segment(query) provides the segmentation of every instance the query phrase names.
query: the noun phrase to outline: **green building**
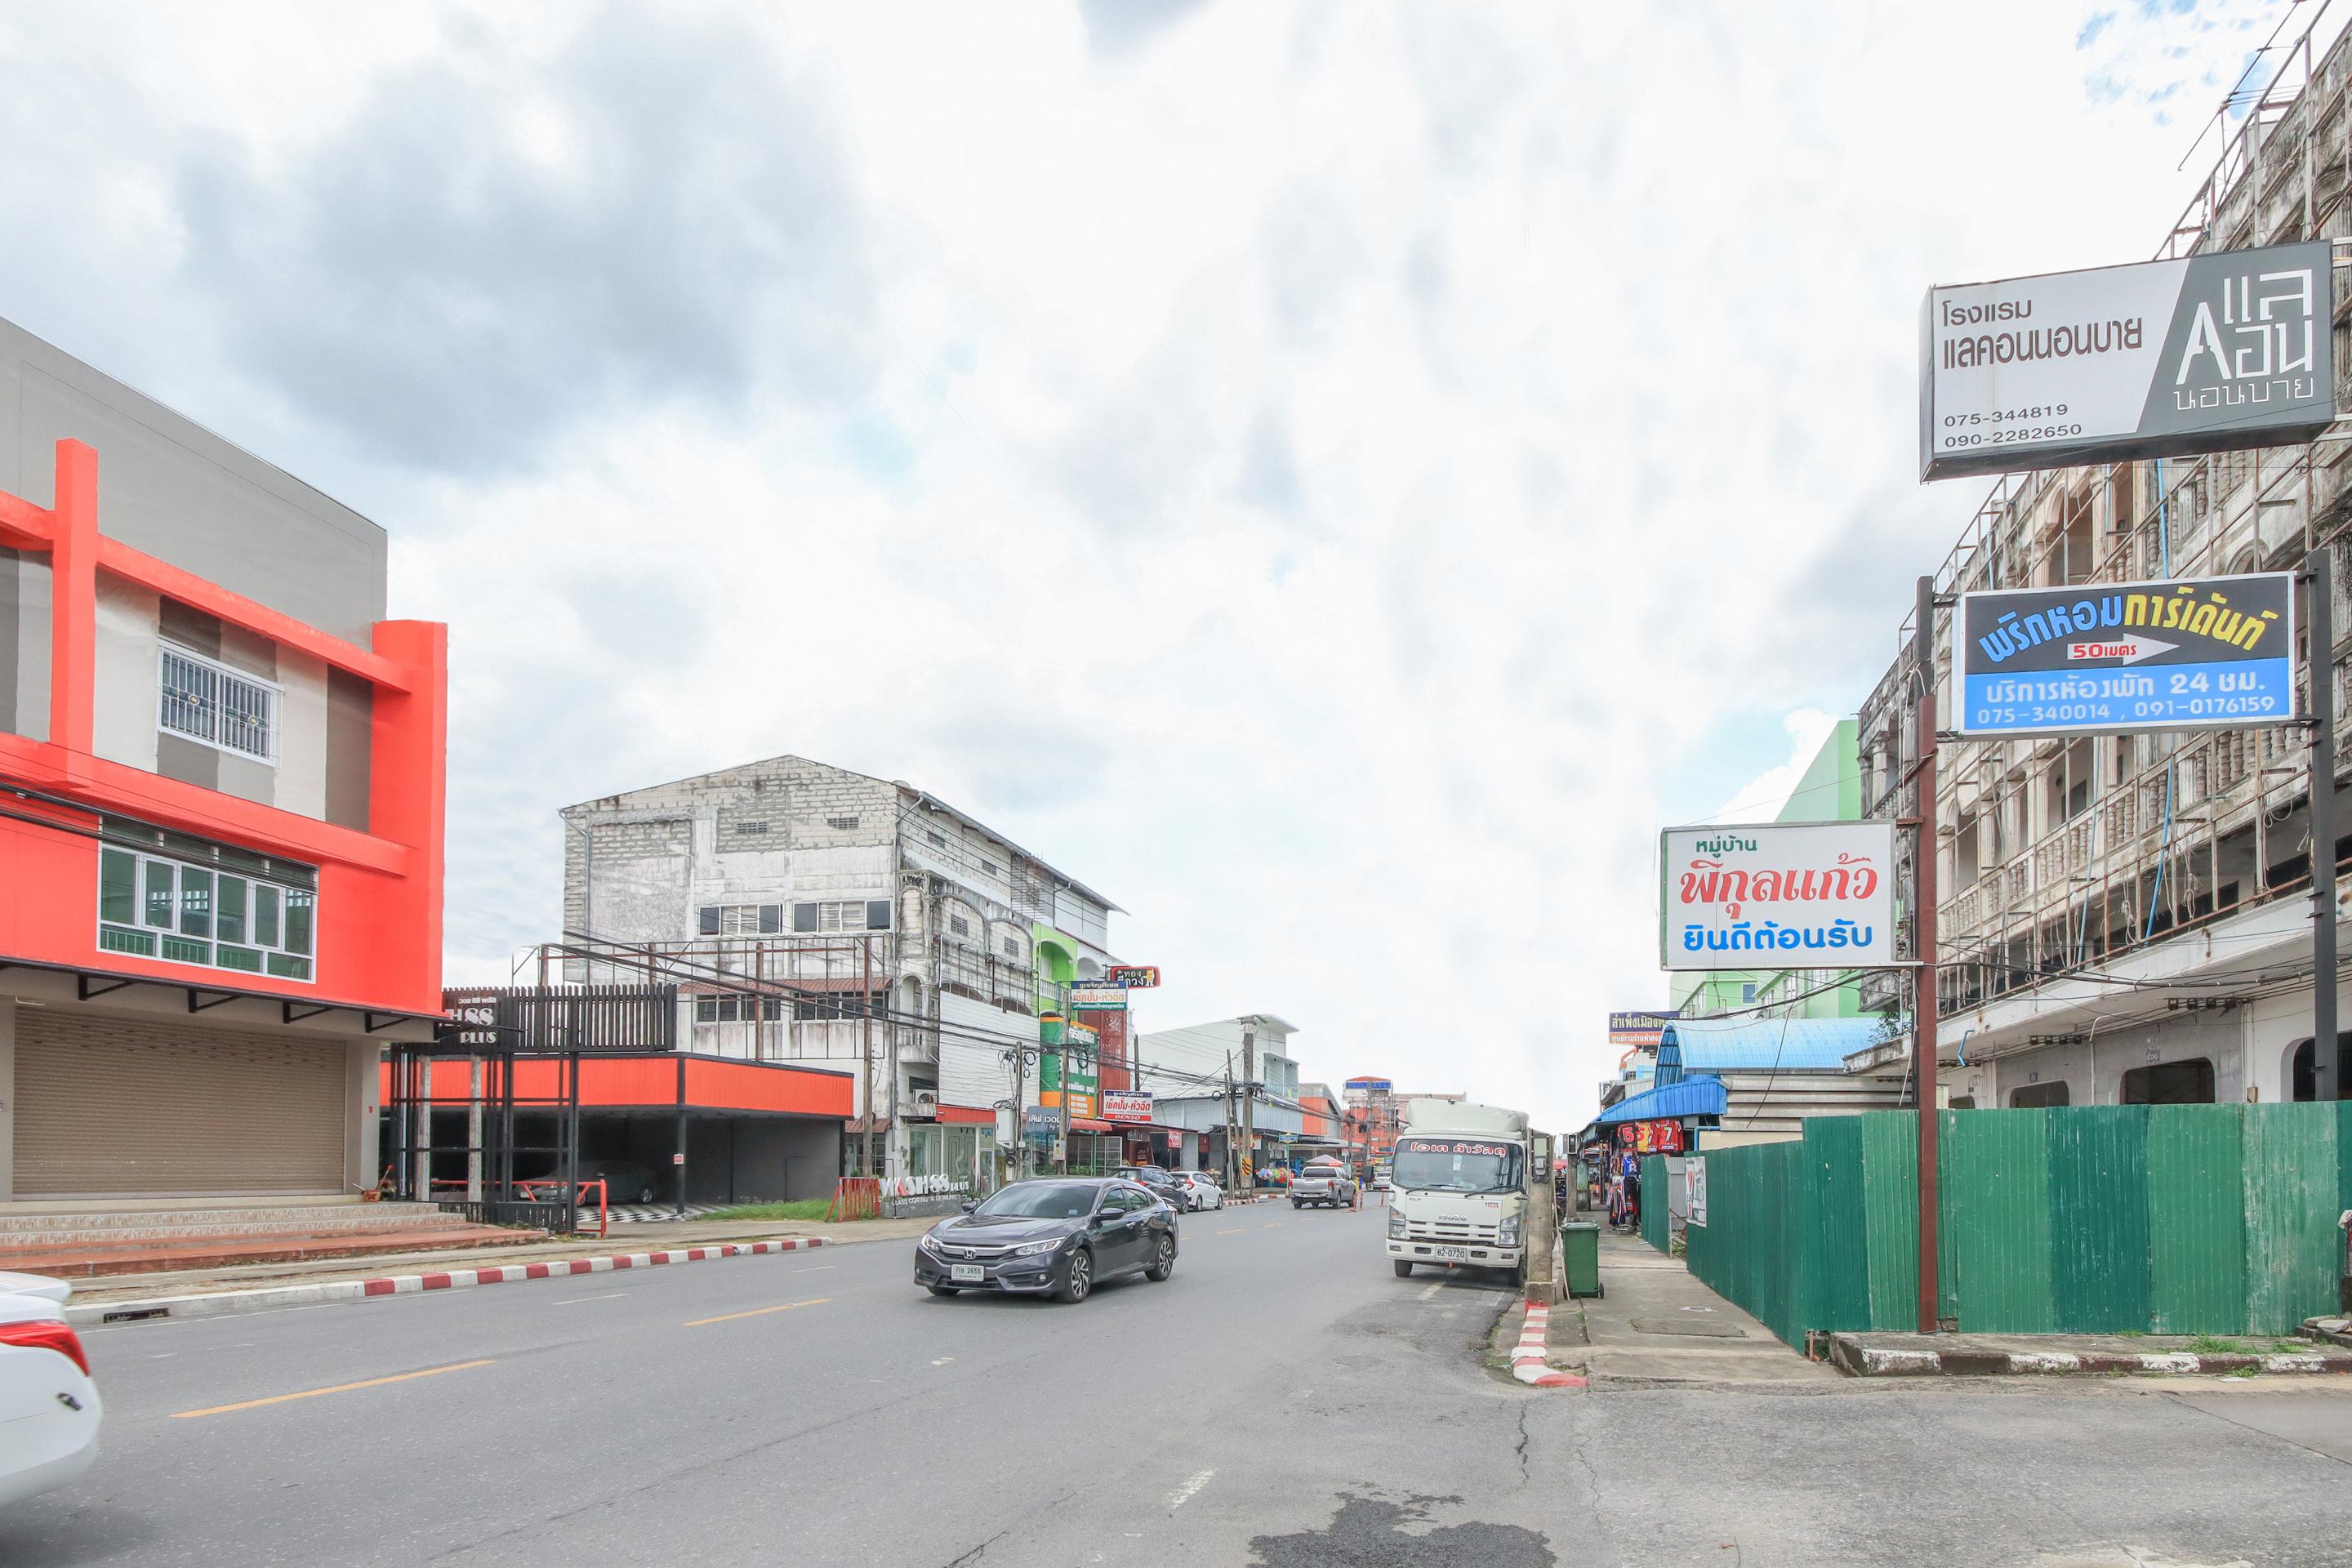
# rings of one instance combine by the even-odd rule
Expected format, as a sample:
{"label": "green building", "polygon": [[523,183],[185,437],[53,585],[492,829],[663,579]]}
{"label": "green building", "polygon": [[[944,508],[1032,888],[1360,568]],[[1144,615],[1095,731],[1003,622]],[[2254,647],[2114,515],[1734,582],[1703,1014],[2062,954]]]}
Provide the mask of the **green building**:
{"label": "green building", "polygon": [[[1863,819],[1857,721],[1852,718],[1840,720],[1812,757],[1775,822],[1786,824]],[[1671,975],[1671,1001],[1685,1017],[1704,1017],[1801,995],[1828,978],[1822,972],[1793,970],[1678,972]],[[1860,1015],[1857,987],[1846,985],[1790,1002],[1776,1015],[1805,1018],[1851,1017]]]}

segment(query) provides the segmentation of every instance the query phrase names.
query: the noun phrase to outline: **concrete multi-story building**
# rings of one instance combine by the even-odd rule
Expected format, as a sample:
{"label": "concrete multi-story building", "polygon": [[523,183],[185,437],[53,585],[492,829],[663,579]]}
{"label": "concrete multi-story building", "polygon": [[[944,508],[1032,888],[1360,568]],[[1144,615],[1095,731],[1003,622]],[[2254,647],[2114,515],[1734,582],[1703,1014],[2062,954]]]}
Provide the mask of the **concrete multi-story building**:
{"label": "concrete multi-story building", "polygon": [[[597,956],[569,959],[563,977],[576,982],[632,977],[614,944],[639,949],[669,977],[685,976],[678,1040],[695,1054],[820,1063],[851,1071],[858,1081],[848,1159],[856,1163],[870,1124],[881,1173],[994,1180],[997,1156],[1014,1138],[1019,1106],[1037,1105],[1043,1019],[1066,1010],[1070,984],[1100,977],[1112,963],[1108,921],[1118,906],[976,819],[919,789],[797,757],[781,756],[565,807],[564,924],[575,944],[594,943]],[[755,1002],[742,981],[788,993]]]}
{"label": "concrete multi-story building", "polygon": [[[1242,1121],[1243,1086],[1254,1081],[1258,1086],[1249,1106],[1254,1170],[1282,1163],[1283,1150],[1305,1131],[1305,1110],[1299,1100],[1298,1063],[1288,1048],[1297,1026],[1274,1015],[1260,1013],[1142,1033],[1133,1042],[1139,1087],[1154,1093],[1156,1118],[1163,1124],[1199,1134],[1179,1140],[1178,1166],[1226,1173],[1229,1155],[1244,1152],[1239,1139],[1228,1141],[1228,1120],[1237,1132]],[[1229,1074],[1235,1089],[1229,1095],[1225,1087]]]}
{"label": "concrete multi-story building", "polygon": [[[1938,1062],[1954,1105],[1990,1106],[2308,1099],[2315,1049],[2311,1036],[2314,854],[2343,860],[2352,839],[2313,845],[2308,733],[2286,728],[1962,742],[1941,746],[1935,816],[1941,980]],[[2333,598],[2338,645],[2310,655],[2343,693],[2352,447],[2341,420],[2314,445],[2020,473],[1997,482],[1933,576],[1939,593],[2294,569],[2316,544],[2337,545]],[[2347,45],[2341,41],[2315,61],[2291,49],[2288,79],[2227,129],[2222,158],[2158,250],[2168,257],[2325,237],[2352,238],[2352,141],[2347,141]],[[1906,648],[1860,711],[1864,805],[1870,816],[1901,817],[1913,812],[1915,666]],[[1937,712],[1951,708],[1950,614],[1937,611]],[[2348,353],[2346,273],[2339,264],[2335,314],[2340,408]],[[1899,1003],[1894,977],[1880,974],[1865,988],[1865,1003],[1891,1012]],[[2336,824],[2347,824],[2339,780]]]}
{"label": "concrete multi-story building", "polygon": [[3,321],[0,325],[0,1199],[346,1194],[375,1186],[379,1041],[428,1038],[440,1008],[446,629],[386,618],[386,534],[378,525],[48,344]]}

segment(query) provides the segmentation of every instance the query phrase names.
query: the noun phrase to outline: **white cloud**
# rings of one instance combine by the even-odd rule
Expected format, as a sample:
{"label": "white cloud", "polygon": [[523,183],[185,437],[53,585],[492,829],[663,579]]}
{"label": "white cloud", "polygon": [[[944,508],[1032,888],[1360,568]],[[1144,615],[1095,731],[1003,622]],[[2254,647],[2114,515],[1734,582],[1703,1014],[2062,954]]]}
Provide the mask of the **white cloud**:
{"label": "white cloud", "polygon": [[[1293,1018],[1311,1077],[1377,1071],[1581,1121],[1607,1059],[1601,1015],[1661,996],[1646,913],[1663,767],[1735,715],[1852,709],[1889,658],[1914,575],[1938,561],[1981,489],[1913,484],[1915,312],[1929,282],[2107,262],[2147,253],[2186,196],[2181,104],[2214,99],[2270,7],[2128,8],[2077,47],[2098,6],[2035,0],[1690,7],[1240,3],[1171,7],[1129,29],[1092,5],[775,8],[706,4],[583,13],[382,4],[353,18],[289,5],[222,28],[213,9],[51,8],[0,19],[2,214],[0,309],[372,513],[394,531],[394,613],[448,619],[455,663],[449,932],[452,973],[501,973],[511,944],[554,934],[561,803],[782,751],[914,781],[992,821],[1132,909],[1118,944],[1169,973],[1146,1027],[1255,1009]],[[624,158],[628,126],[724,110],[677,193]],[[453,148],[448,187],[379,201],[397,174],[362,139],[393,124]],[[236,201],[208,207],[203,172],[227,169]],[[660,73],[582,68],[643,53]],[[557,216],[516,226],[522,197]]]}
{"label": "white cloud", "polygon": [[[1762,823],[1774,821],[1787,805],[1813,758],[1840,722],[1839,716],[1816,709],[1801,709],[1784,715],[1783,724],[1791,746],[1787,760],[1757,774],[1734,793],[1709,820],[1727,823]],[[1818,816],[1834,816],[1836,802],[1819,806]],[[1810,814],[1818,803],[1805,802]]]}

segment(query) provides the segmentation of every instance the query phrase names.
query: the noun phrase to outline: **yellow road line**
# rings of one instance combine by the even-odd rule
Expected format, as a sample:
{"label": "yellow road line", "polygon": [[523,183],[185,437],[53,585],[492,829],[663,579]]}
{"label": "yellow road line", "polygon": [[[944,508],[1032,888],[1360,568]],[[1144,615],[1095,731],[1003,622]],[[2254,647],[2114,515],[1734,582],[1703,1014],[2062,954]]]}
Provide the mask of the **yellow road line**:
{"label": "yellow road line", "polygon": [[232,1404],[174,1413],[174,1418],[194,1418],[241,1411],[298,1400],[370,1388],[493,1364],[492,1357],[413,1372]]}
{"label": "yellow road line", "polygon": [[1236,1234],[1241,1234],[1247,1227],[1234,1227],[1227,1229],[1220,1230],[1213,1233],[1219,1236]]}
{"label": "yellow road line", "polygon": [[694,1327],[771,1314],[826,1302],[830,1299],[820,1298],[688,1321],[682,1326]]}

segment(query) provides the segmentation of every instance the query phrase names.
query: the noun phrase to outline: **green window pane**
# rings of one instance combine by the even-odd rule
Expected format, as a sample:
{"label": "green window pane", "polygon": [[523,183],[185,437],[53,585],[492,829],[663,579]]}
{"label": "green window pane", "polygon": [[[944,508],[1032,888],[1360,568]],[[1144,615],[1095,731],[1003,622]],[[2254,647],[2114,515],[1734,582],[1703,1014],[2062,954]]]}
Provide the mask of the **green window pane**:
{"label": "green window pane", "polygon": [[184,867],[179,868],[180,898],[180,932],[185,936],[202,938],[212,934],[214,875],[210,870]]}
{"label": "green window pane", "polygon": [[145,888],[145,923],[149,926],[169,931],[175,923],[175,896],[172,866],[165,862],[148,860],[144,862]]}
{"label": "green window pane", "polygon": [[223,874],[218,877],[215,893],[215,934],[220,941],[230,942],[244,942],[248,884],[241,878]]}
{"label": "green window pane", "polygon": [[135,856],[125,850],[107,848],[101,850],[100,901],[100,915],[101,921],[121,925],[136,925],[138,919],[137,861]]}
{"label": "green window pane", "polygon": [[312,920],[315,893],[304,890],[288,889],[285,894],[284,949],[290,953],[309,955],[312,949]]}
{"label": "green window pane", "polygon": [[262,973],[264,956],[260,952],[249,948],[222,944],[216,950],[216,963],[223,968],[257,973]]}
{"label": "green window pane", "polygon": [[276,947],[279,942],[279,889],[270,885],[257,883],[253,887],[251,942],[265,947]]}
{"label": "green window pane", "polygon": [[209,942],[190,940],[166,935],[162,940],[162,956],[172,961],[195,964],[210,964],[212,949]]}
{"label": "green window pane", "polygon": [[279,953],[267,954],[268,968],[269,974],[308,981],[311,977],[311,964],[308,959],[293,957]]}
{"label": "green window pane", "polygon": [[156,940],[152,932],[108,926],[100,928],[100,946],[102,950],[149,956],[154,956]]}

